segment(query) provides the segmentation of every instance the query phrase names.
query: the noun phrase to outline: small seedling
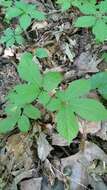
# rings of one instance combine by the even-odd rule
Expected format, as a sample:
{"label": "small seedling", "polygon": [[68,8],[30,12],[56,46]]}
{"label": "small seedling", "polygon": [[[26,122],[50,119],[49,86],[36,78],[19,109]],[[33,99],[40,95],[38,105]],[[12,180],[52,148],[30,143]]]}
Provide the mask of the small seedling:
{"label": "small seedling", "polygon": [[83,5],[81,4],[94,3],[95,5],[96,1],[97,0],[84,0],[86,1],[82,0],[57,0],[57,4],[59,4],[62,10],[62,11],[66,11],[68,9],[73,6],[77,6],[76,7]]}
{"label": "small seedling", "polygon": [[[38,108],[37,103],[42,104],[44,108],[51,112],[54,112],[56,116],[55,119],[55,124],[56,122],[58,132],[70,143],[77,135],[79,130],[79,127],[77,119],[77,115],[84,119],[91,121],[98,121],[107,120],[107,111],[101,103],[96,100],[85,98],[92,88],[93,90],[92,84],[92,80],[87,80],[83,79],[77,80],[69,84],[67,90],[59,90],[58,85],[62,82],[63,78],[61,74],[57,72],[51,72],[41,73],[38,64],[33,61],[33,55],[30,53],[24,53],[21,58],[20,63],[18,67],[18,72],[21,78],[25,83],[17,85],[11,91],[7,97],[8,104],[5,110],[7,117],[0,121],[0,132],[5,133],[15,128],[17,123],[17,125],[21,132],[25,132],[29,131],[31,126],[30,119],[36,119],[34,120],[40,119],[42,114]],[[43,53],[39,58],[42,57],[43,59]],[[96,88],[96,85],[93,87]]]}
{"label": "small seedling", "polygon": [[79,6],[78,7],[80,11],[84,14],[86,15],[84,16],[79,17],[75,23],[75,26],[78,27],[83,28],[81,27],[85,28],[92,27],[92,31],[95,36],[96,40],[100,42],[102,42],[107,39],[107,15],[106,17],[107,11],[107,0],[103,1],[101,1],[98,5],[91,3],[86,3],[85,5],[85,3]]}
{"label": "small seedling", "polygon": [[10,47],[15,44],[19,44],[17,45],[23,44],[24,40],[23,35],[22,37],[22,32],[23,32],[21,28],[19,27],[18,26],[15,30],[12,28],[8,28],[4,31],[4,35],[1,37],[0,42],[0,43],[5,44],[6,44],[6,47]]}
{"label": "small seedling", "polygon": [[23,37],[23,31],[25,31],[31,24],[33,19],[35,19],[39,21],[41,21],[45,19],[45,14],[37,9],[37,7],[33,4],[31,4],[21,1],[2,0],[0,3],[0,5],[4,7],[5,9],[6,14],[5,17],[5,22],[6,20],[9,24],[12,19],[17,18],[18,22],[19,20],[19,25],[16,26],[16,29],[8,27],[4,32],[4,35],[1,37],[0,42],[0,43],[4,44],[5,43],[7,47],[10,47],[15,44],[15,45],[19,44],[21,45],[25,41]]}
{"label": "small seedling", "polygon": [[78,18],[77,19],[75,23],[74,22],[75,27],[86,28],[92,28],[92,33],[95,35],[96,41],[101,42],[107,40],[107,0],[102,1],[98,4],[96,4],[96,0],[85,1],[81,0],[71,0],[67,1],[61,0],[56,1],[61,5],[63,12],[72,6],[77,7],[83,14],[83,16],[81,16]]}
{"label": "small seedling", "polygon": [[14,18],[18,18],[20,26],[23,30],[25,30],[31,25],[32,19],[37,19],[35,20],[41,21],[45,19],[45,16],[43,12],[39,11],[38,11],[37,7],[33,4],[29,4],[22,1],[15,1],[15,4],[10,7],[6,9],[6,16],[5,16],[7,20],[10,20]]}
{"label": "small seedling", "polygon": [[77,80],[69,84],[68,88],[64,91],[59,91],[56,94],[56,98],[51,101],[47,107],[47,109],[51,110],[52,111],[56,111],[56,117],[57,129],[62,136],[70,142],[71,142],[71,139],[75,138],[77,135],[79,128],[76,115],[77,115],[86,120],[91,121],[96,121],[107,120],[107,111],[101,103],[95,100],[88,98],[86,98],[86,95],[90,92],[91,88],[91,84],[90,80],[89,80],[79,79],[81,80]]}

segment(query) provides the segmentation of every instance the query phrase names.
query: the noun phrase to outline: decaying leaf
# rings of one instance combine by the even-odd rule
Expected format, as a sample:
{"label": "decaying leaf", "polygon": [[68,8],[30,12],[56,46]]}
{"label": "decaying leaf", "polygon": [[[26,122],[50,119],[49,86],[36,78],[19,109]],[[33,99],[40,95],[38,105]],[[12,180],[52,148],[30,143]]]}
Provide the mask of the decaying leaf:
{"label": "decaying leaf", "polygon": [[15,164],[20,166],[19,167],[21,167],[21,165],[23,165],[25,169],[30,169],[32,166],[33,160],[32,156],[32,152],[30,148],[31,148],[32,144],[32,142],[29,135],[20,134],[19,132],[19,134],[15,134],[9,137],[7,141],[6,147],[8,154],[12,155],[14,159]]}
{"label": "decaying leaf", "polygon": [[41,160],[44,161],[47,157],[53,148],[51,146],[48,142],[46,138],[46,135],[42,133],[41,133],[39,137],[37,142],[38,146],[38,155]]}
{"label": "decaying leaf", "polygon": [[34,22],[32,26],[32,31],[38,29],[42,29],[47,27],[48,25],[49,24],[45,21],[41,22]]}
{"label": "decaying leaf", "polygon": [[53,133],[52,136],[52,145],[61,146],[68,146],[69,144],[65,139],[58,134],[57,133]]}
{"label": "decaying leaf", "polygon": [[[81,151],[74,155],[63,159],[61,160],[62,166],[62,170],[65,170],[67,168],[71,169],[71,171],[68,175],[72,176],[69,178],[71,179],[70,181],[71,189],[75,190],[79,190],[86,189],[87,185],[89,184],[87,168],[91,165],[92,161],[97,159],[98,160],[104,161],[107,165],[107,155],[95,144],[87,141],[85,145],[85,147],[84,152]],[[66,172],[67,174],[67,171]]]}
{"label": "decaying leaf", "polygon": [[40,190],[41,190],[41,186],[42,178],[33,178],[31,179],[22,181],[21,184],[21,188],[20,186],[21,190],[37,190],[35,189]]}
{"label": "decaying leaf", "polygon": [[37,173],[36,169],[30,169],[32,170],[25,171],[16,175],[14,179],[13,184],[17,185],[18,184],[22,181],[22,180],[31,178],[37,174]]}
{"label": "decaying leaf", "polygon": [[15,53],[15,47],[14,49],[12,48],[6,48],[4,52],[4,53],[3,57],[6,58],[13,57]]}
{"label": "decaying leaf", "polygon": [[65,53],[69,59],[71,63],[72,62],[73,62],[74,55],[74,51],[73,53],[70,48],[68,43],[65,43],[64,48],[65,46]]}
{"label": "decaying leaf", "polygon": [[79,129],[82,134],[85,133],[86,134],[90,134],[88,133],[92,134],[96,134],[99,130],[100,132],[101,126],[101,122],[90,122],[85,120],[79,119],[79,123],[80,127]]}
{"label": "decaying leaf", "polygon": [[101,126],[100,130],[96,133],[96,136],[100,137],[102,139],[107,141],[107,122],[103,122],[101,125]]}
{"label": "decaying leaf", "polygon": [[75,60],[74,65],[77,67],[79,74],[90,73],[94,73],[99,71],[97,67],[98,65],[101,61],[101,59],[98,60],[96,55],[93,55],[89,52],[85,52],[81,53],[79,57]]}

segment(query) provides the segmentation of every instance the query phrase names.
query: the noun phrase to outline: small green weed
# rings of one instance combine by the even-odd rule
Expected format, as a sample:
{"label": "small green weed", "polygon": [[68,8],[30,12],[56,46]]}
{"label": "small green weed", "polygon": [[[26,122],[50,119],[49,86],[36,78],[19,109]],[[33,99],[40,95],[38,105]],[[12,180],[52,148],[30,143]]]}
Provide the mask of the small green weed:
{"label": "small green weed", "polygon": [[9,47],[15,44],[19,44],[17,45],[22,44],[24,43],[24,39],[22,35],[22,31],[23,32],[21,28],[19,27],[18,26],[15,30],[11,28],[8,28],[4,31],[4,35],[1,37],[0,42],[0,43],[4,44],[5,43],[7,48],[8,47]]}
{"label": "small green weed", "polygon": [[9,6],[6,10],[6,14],[5,18],[8,20],[10,20],[14,18],[18,18],[20,26],[23,30],[25,30],[30,26],[32,19],[35,19],[40,21],[45,19],[45,16],[43,12],[39,11],[38,11],[37,7],[33,4],[29,4],[22,1],[15,1],[15,4],[10,7]]}
{"label": "small green weed", "polygon": [[79,10],[84,14],[86,15],[84,16],[79,17],[75,23],[76,28],[77,27],[82,27],[80,28],[84,27],[82,28],[92,27],[92,31],[95,36],[96,40],[100,42],[102,42],[107,39],[107,15],[106,17],[107,11],[107,0],[103,1],[101,1],[98,5],[90,3],[80,5],[79,7],[78,5]]}
{"label": "small green weed", "polygon": [[95,36],[95,37],[98,42],[102,42],[106,40],[107,40],[107,0],[102,1],[98,4],[96,4],[96,0],[85,1],[81,0],[71,0],[67,1],[61,0],[56,1],[61,5],[63,12],[72,6],[77,7],[83,15],[78,18],[74,24],[75,27],[86,28],[92,28],[92,32]]}
{"label": "small green weed", "polygon": [[[58,88],[60,84],[63,80],[63,76],[58,72],[50,72],[42,73],[39,68],[38,59],[48,58],[48,52],[43,48],[37,48],[33,55],[28,52],[24,53],[21,58],[17,70],[21,79],[23,83],[17,85],[11,90],[6,98],[8,104],[5,109],[5,113],[8,116],[0,121],[0,133],[4,133],[8,132],[12,130],[17,126],[21,132],[28,132],[31,128],[31,121],[32,119],[36,120],[41,119],[42,112],[38,107],[38,103],[42,105],[46,110],[55,114],[55,122],[58,132],[70,143],[77,136],[79,129],[78,119],[77,118],[78,116],[86,120],[91,121],[100,121],[107,120],[107,111],[103,105],[98,101],[87,97],[90,91],[97,89],[103,98],[107,99],[107,72],[103,72],[92,76],[89,80],[82,79],[76,80],[70,83],[66,89],[62,90]],[[19,24],[15,29],[9,28],[5,30],[0,42],[5,43],[8,48],[14,44],[21,44],[24,42],[23,33],[31,24],[33,18],[40,21],[45,19],[44,13],[40,12],[35,5],[26,3],[22,1],[9,1],[1,0],[0,5],[5,7],[6,13],[5,18],[9,23],[12,19],[17,18]],[[75,23],[75,27],[92,27],[93,33],[98,41],[102,42],[107,39],[107,0],[102,1],[97,5],[95,0],[86,1],[80,0],[70,0],[66,1],[62,0],[57,1],[62,7],[63,12],[72,6],[74,6],[79,9],[84,15],[84,16],[79,17]]]}
{"label": "small green weed", "polygon": [[[69,143],[78,135],[79,127],[77,119],[77,115],[84,119],[91,121],[99,121],[107,119],[107,111],[101,103],[96,100],[91,99],[86,97],[90,90],[98,88],[95,81],[97,76],[96,74],[91,80],[81,79],[71,82],[66,90],[59,90],[58,85],[62,82],[63,78],[61,74],[57,72],[51,72],[41,73],[38,64],[33,61],[33,55],[27,52],[22,55],[18,68],[18,72],[22,80],[27,82],[15,86],[12,91],[8,94],[7,98],[8,104],[5,109],[5,113],[8,114],[6,118],[0,121],[0,132],[5,133],[13,129],[17,125],[21,132],[25,132],[29,131],[31,126],[30,119],[36,119],[34,120],[40,119],[42,114],[38,108],[37,104],[33,104],[33,102],[39,103],[43,105],[45,109],[51,112],[55,112],[55,122],[57,126],[57,130]],[[36,53],[39,58],[43,58],[47,56],[46,51],[42,48],[38,48]],[[104,74],[107,79],[107,73],[105,72]],[[40,56],[40,49],[43,52]],[[104,80],[99,82],[104,84]],[[56,92],[52,93],[54,89]],[[93,86],[93,80],[95,83]],[[102,90],[99,88],[100,92]]]}
{"label": "small green weed", "polygon": [[84,0],[86,1],[82,0],[57,0],[57,2],[60,6],[62,10],[62,11],[66,11],[68,9],[73,6],[78,6],[76,7],[83,5],[81,4],[86,4],[87,5],[89,3],[95,4],[96,2],[96,0]]}
{"label": "small green weed", "polygon": [[18,21],[19,25],[16,25],[15,29],[10,27],[5,30],[4,31],[4,35],[1,37],[0,42],[0,43],[4,44],[5,43],[7,47],[10,47],[15,44],[16,45],[20,45],[24,43],[23,33],[31,24],[33,19],[34,20],[41,21],[45,19],[45,14],[37,9],[36,5],[35,4],[31,4],[21,1],[15,1],[7,0],[9,1],[3,0],[0,3],[1,6],[4,7],[5,11],[5,17],[4,21],[8,21],[7,22],[9,25],[12,20],[12,19],[16,18]]}

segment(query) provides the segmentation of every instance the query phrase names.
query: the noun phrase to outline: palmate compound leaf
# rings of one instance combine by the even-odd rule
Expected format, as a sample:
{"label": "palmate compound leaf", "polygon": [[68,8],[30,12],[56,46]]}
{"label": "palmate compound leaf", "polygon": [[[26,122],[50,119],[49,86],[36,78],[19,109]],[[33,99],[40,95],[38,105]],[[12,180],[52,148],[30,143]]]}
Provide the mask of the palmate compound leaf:
{"label": "palmate compound leaf", "polygon": [[68,88],[66,90],[62,91],[57,91],[56,94],[56,98],[52,98],[48,105],[47,104],[47,109],[55,111],[59,110],[62,104],[62,102],[66,102],[64,103],[69,102],[67,103],[72,102],[73,99],[73,102],[75,98],[78,98],[88,94],[91,88],[91,84],[90,80],[80,79],[78,80],[76,80],[69,84]]}
{"label": "palmate compound leaf", "polygon": [[82,16],[78,18],[75,23],[75,27],[82,27],[80,28],[84,27],[82,28],[87,27],[91,27],[95,25],[96,21],[96,17],[94,16]]}
{"label": "palmate compound leaf", "polygon": [[18,67],[18,71],[20,76],[23,80],[28,81],[28,82],[38,84],[36,85],[41,86],[42,81],[42,77],[38,66],[33,60],[33,57],[31,53],[24,53],[21,58],[20,63]]}
{"label": "palmate compound leaf", "polygon": [[65,106],[61,108],[56,115],[57,130],[61,136],[65,138],[68,142],[69,143],[71,143],[73,139],[77,136],[79,127],[78,124],[78,123],[74,114],[72,111],[71,106]]}
{"label": "palmate compound leaf", "polygon": [[60,73],[56,72],[48,72],[44,74],[43,77],[43,88],[47,91],[49,91],[47,92],[54,90],[52,89],[56,89],[58,85],[62,80],[62,75]]}
{"label": "palmate compound leaf", "polygon": [[47,110],[54,112],[58,110],[62,107],[62,103],[60,99],[59,98],[51,97],[48,92],[44,91],[43,91],[38,98],[38,102],[42,104]]}
{"label": "palmate compound leaf", "polygon": [[98,122],[99,121],[103,121],[107,120],[107,111],[103,105],[99,102],[96,100],[91,99],[87,98],[83,98],[85,99],[74,99],[76,100],[72,102],[71,105],[73,112],[74,112],[80,116],[80,117],[89,121],[94,121]]}
{"label": "palmate compound leaf", "polygon": [[38,110],[40,109],[38,109],[32,105],[30,104],[26,105],[24,108],[24,112],[23,110],[24,115],[25,115],[30,118],[33,119],[39,119],[41,116],[41,112]]}
{"label": "palmate compound leaf", "polygon": [[18,121],[18,128],[19,128],[21,132],[28,132],[30,128],[30,122],[28,118],[29,117],[27,117],[24,115],[22,115]]}
{"label": "palmate compound leaf", "polygon": [[65,90],[66,96],[65,94],[66,98],[67,99],[73,100],[71,99],[73,98],[80,97],[85,95],[88,94],[91,89],[91,84],[90,80],[80,79],[78,80],[76,80],[70,83],[66,91]]}
{"label": "palmate compound leaf", "polygon": [[20,106],[30,103],[36,99],[40,91],[38,87],[36,86],[34,85],[36,84],[19,84],[21,85],[17,85],[12,92],[10,92],[8,96],[7,97],[7,98],[9,101],[17,106]]}
{"label": "palmate compound leaf", "polygon": [[65,105],[67,101],[67,97],[65,91],[57,91],[55,95],[56,95],[56,97],[52,97],[50,101],[49,101],[47,105],[47,109],[50,111],[54,111],[53,112],[57,111],[61,109],[63,105]]}

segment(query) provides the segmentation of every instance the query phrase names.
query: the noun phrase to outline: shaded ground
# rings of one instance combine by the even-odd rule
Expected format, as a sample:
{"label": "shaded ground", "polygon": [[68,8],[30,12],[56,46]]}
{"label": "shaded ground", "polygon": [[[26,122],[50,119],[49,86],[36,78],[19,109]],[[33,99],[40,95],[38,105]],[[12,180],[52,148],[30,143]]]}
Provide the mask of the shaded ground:
{"label": "shaded ground", "polygon": [[[81,137],[85,135],[81,126],[80,133],[70,146],[57,134],[52,122],[52,116],[46,113],[43,121],[39,123],[33,123],[33,129],[27,134],[22,134],[16,129],[10,133],[0,137],[0,190],[64,190],[83,190],[88,189],[103,190],[107,189],[107,123],[98,123],[82,121],[79,121],[81,125],[86,127],[85,133],[88,135],[86,140]],[[91,34],[91,32],[85,29],[75,29],[72,25],[73,21],[79,13],[74,10],[70,10],[66,13],[62,13],[57,9],[55,4],[50,0],[37,0],[36,2],[43,11],[47,12],[48,17],[47,21],[40,23],[34,22],[32,26],[28,29],[27,34],[29,37],[24,47],[15,48],[15,47],[8,49],[4,47],[0,46],[0,114],[0,118],[5,117],[4,113],[5,101],[5,96],[12,87],[19,82],[17,71],[18,60],[22,52],[27,50],[33,52],[36,47],[45,47],[48,51],[50,57],[40,62],[40,66],[43,71],[47,69],[57,70],[64,73],[64,78],[63,85],[66,85],[74,79],[82,78],[89,78],[94,73],[107,69],[107,65],[100,57],[102,51],[106,51],[106,44],[100,45],[96,45]],[[96,92],[89,95],[95,99],[97,96]],[[5,26],[1,23],[1,31]],[[28,0],[28,2],[33,2],[33,0]],[[1,19],[3,16],[1,13]]]}

